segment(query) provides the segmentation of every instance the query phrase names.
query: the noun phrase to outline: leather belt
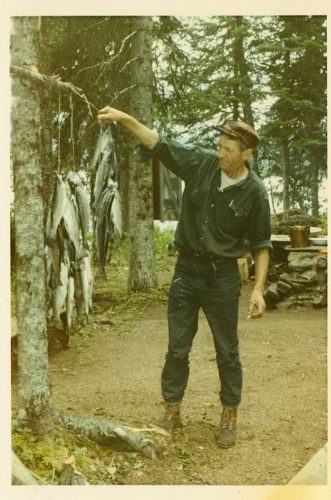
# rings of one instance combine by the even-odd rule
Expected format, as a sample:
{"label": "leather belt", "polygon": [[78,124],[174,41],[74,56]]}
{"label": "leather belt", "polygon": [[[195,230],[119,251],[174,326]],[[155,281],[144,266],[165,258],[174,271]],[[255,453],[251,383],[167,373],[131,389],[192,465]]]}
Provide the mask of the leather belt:
{"label": "leather belt", "polygon": [[199,263],[199,262],[204,263],[214,264],[218,264],[231,261],[236,260],[235,258],[219,257],[207,254],[200,254],[196,253],[190,254],[180,252],[179,256],[188,261]]}

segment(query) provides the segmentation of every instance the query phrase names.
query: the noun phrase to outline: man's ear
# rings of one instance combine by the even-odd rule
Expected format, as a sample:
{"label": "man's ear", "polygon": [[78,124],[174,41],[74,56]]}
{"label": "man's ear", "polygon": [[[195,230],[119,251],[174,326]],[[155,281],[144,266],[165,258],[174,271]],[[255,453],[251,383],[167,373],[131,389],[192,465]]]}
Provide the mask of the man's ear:
{"label": "man's ear", "polygon": [[243,153],[243,159],[246,160],[252,155],[253,151],[251,148],[248,148],[244,150]]}

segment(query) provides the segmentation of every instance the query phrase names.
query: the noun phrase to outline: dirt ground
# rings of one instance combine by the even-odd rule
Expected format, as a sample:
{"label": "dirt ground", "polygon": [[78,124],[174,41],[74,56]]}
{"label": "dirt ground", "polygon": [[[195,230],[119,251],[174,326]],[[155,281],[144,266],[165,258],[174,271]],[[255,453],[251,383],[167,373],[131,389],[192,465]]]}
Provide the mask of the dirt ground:
{"label": "dirt ground", "polygon": [[[201,314],[199,329],[191,354],[191,375],[182,408],[184,428],[171,435],[147,434],[156,442],[157,460],[150,460],[140,456],[109,452],[109,461],[113,466],[109,484],[145,485],[263,485],[286,484],[327,440],[327,310],[309,308],[284,311],[268,311],[262,320],[246,320],[248,298],[252,283],[243,284],[239,321],[240,347],[244,373],[243,397],[239,412],[237,445],[227,451],[216,446],[214,435],[219,421],[219,384],[212,338],[205,316]],[[69,348],[64,350],[60,345],[50,346],[50,378],[54,403],[60,413],[111,419],[135,427],[145,427],[156,422],[162,413],[160,386],[160,377],[167,345],[166,294],[175,261],[172,256],[159,274],[160,290],[153,301],[135,302],[134,298],[124,310],[119,308],[119,293],[112,291],[112,279],[116,279],[125,290],[127,269],[121,267],[111,271],[107,285],[95,282],[94,306],[95,310],[91,325],[72,337]],[[16,407],[16,391],[17,375],[13,376],[13,406]]]}

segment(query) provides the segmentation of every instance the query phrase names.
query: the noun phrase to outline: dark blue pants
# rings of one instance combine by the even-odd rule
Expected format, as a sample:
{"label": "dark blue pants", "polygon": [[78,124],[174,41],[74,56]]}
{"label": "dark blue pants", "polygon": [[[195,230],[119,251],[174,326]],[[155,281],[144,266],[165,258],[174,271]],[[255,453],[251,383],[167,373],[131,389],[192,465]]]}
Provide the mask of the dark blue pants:
{"label": "dark blue pants", "polygon": [[196,259],[179,256],[169,291],[168,310],[169,344],[161,381],[163,399],[170,404],[178,403],[182,400],[187,385],[189,374],[189,355],[198,326],[198,319],[199,309],[202,308],[208,321],[213,336],[216,353],[216,357],[221,386],[220,395],[221,402],[224,406],[235,407],[240,403],[242,384],[242,368],[239,353],[239,345],[237,332],[239,296],[242,284],[236,259],[224,259],[214,264]]}

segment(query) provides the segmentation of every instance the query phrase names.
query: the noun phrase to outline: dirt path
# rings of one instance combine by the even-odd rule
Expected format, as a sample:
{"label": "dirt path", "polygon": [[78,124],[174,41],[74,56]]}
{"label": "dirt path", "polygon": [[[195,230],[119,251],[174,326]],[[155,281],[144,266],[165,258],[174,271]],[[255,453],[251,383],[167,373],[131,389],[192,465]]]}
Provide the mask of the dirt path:
{"label": "dirt path", "polygon": [[[250,321],[245,318],[251,284],[245,284],[242,291],[239,327],[242,363],[244,368],[244,389],[238,424],[238,444],[231,450],[222,450],[215,445],[214,435],[219,419],[219,384],[212,338],[206,321],[202,313],[191,357],[191,374],[183,405],[184,429],[169,437],[155,436],[159,459],[152,461],[136,456],[132,465],[122,460],[121,474],[117,481],[121,484],[206,484],[229,485],[286,484],[327,440],[327,404],[326,309],[319,310],[309,309],[268,312],[262,321]],[[56,346],[51,349],[50,369],[53,397],[56,406],[62,413],[109,418],[136,427],[145,427],[156,422],[162,412],[160,388],[160,376],[167,344],[166,301],[162,300],[111,315],[115,295],[106,296],[96,283],[96,313],[92,327],[73,337],[68,351]],[[160,275],[161,286],[167,287],[172,273],[165,270]],[[121,269],[124,284],[126,271]],[[170,269],[174,262],[171,258]]]}

